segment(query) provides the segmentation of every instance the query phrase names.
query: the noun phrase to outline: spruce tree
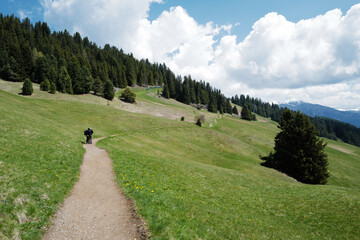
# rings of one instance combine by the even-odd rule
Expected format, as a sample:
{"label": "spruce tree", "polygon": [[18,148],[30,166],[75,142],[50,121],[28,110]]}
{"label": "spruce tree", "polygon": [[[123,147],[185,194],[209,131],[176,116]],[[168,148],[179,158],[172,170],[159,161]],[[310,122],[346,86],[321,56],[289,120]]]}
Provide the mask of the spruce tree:
{"label": "spruce tree", "polygon": [[103,97],[108,100],[112,100],[114,97],[115,93],[114,91],[114,87],[111,81],[110,82],[109,80],[105,82],[103,92]]}
{"label": "spruce tree", "polygon": [[126,88],[127,84],[128,85],[127,83],[125,70],[122,70],[121,73],[120,78],[120,82],[119,87],[122,88]]}
{"label": "spruce tree", "polygon": [[165,98],[169,99],[170,98],[170,94],[168,85],[166,83],[165,85],[162,92],[162,96]]}
{"label": "spruce tree", "polygon": [[215,98],[212,94],[210,97],[210,101],[208,105],[208,111],[211,112],[216,113],[217,111],[217,106]]}
{"label": "spruce tree", "polygon": [[326,145],[323,141],[316,136],[315,128],[311,123],[308,117],[300,112],[294,113],[287,109],[285,109],[282,115],[279,127],[281,130],[275,138],[275,143],[274,152],[272,152],[267,156],[261,159],[265,161],[262,165],[273,168],[285,173],[301,182],[311,184],[326,184],[329,173],[327,169],[328,164],[326,152],[324,152]]}
{"label": "spruce tree", "polygon": [[250,120],[254,121],[258,121],[257,120],[256,114],[252,114],[251,117],[252,115],[252,119]]}
{"label": "spruce tree", "polygon": [[40,86],[40,90],[43,91],[49,91],[50,87],[50,83],[48,79],[47,78],[41,82]]}
{"label": "spruce tree", "polygon": [[129,87],[127,87],[121,95],[119,99],[129,103],[135,103],[136,101],[136,94],[131,91]]}
{"label": "spruce tree", "polygon": [[252,119],[251,113],[247,105],[245,104],[242,109],[241,114],[241,118],[245,120],[251,121]]}
{"label": "spruce tree", "polygon": [[49,93],[54,94],[56,93],[56,86],[54,82],[51,82],[50,86]]}
{"label": "spruce tree", "polygon": [[103,85],[103,84],[100,79],[99,77],[96,77],[93,84],[92,89],[95,95],[100,94],[102,93]]}
{"label": "spruce tree", "polygon": [[236,106],[234,106],[232,110],[232,113],[238,116],[238,111]]}
{"label": "spruce tree", "polygon": [[31,95],[33,92],[33,88],[32,83],[29,78],[26,78],[23,84],[22,91],[22,95]]}

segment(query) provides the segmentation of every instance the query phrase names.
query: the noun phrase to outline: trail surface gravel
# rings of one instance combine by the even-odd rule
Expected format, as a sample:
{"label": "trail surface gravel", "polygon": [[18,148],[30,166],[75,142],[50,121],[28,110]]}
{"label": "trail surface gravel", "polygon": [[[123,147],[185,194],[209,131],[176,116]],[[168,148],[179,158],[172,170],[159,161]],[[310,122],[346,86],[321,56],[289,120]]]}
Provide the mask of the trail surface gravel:
{"label": "trail surface gravel", "polygon": [[42,239],[46,240],[69,239],[73,240],[78,239],[137,239],[137,227],[136,222],[133,218],[130,209],[130,204],[121,191],[115,181],[111,160],[106,151],[95,146],[98,139],[93,141],[93,144],[83,144],[86,151],[80,171],[79,181],[75,184],[69,197],[64,202],[63,206],[59,208],[53,219],[53,224],[48,230]]}

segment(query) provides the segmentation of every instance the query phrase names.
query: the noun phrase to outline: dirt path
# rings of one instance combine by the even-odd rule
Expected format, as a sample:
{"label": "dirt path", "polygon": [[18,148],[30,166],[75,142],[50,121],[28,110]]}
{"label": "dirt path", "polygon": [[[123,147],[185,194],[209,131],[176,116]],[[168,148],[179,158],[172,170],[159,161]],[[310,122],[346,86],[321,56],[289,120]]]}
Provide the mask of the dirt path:
{"label": "dirt path", "polygon": [[95,146],[97,140],[93,140],[93,144],[84,144],[86,150],[80,172],[79,180],[72,190],[71,194],[60,208],[53,219],[53,224],[43,238],[44,240],[53,239],[59,239],[63,240],[68,239],[134,239],[138,238],[136,222],[132,217],[129,203],[118,187],[114,179],[114,175],[112,166],[112,162],[105,150],[100,149]]}

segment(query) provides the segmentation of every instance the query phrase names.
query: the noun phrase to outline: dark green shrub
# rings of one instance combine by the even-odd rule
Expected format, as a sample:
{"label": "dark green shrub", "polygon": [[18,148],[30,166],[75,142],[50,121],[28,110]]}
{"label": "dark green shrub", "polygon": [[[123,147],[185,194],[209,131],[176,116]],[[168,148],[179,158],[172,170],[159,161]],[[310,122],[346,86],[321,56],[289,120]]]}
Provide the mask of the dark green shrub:
{"label": "dark green shrub", "polygon": [[31,83],[30,79],[26,78],[23,85],[22,90],[22,95],[31,95],[33,93],[33,89],[32,82]]}
{"label": "dark green shrub", "polygon": [[49,93],[54,94],[56,93],[56,86],[54,82],[53,81],[50,85]]}
{"label": "dark green shrub", "polygon": [[129,103],[135,103],[136,101],[136,94],[131,91],[130,88],[127,87],[121,95],[120,98],[121,100]]}
{"label": "dark green shrub", "polygon": [[200,118],[197,118],[196,125],[201,127],[202,125]]}
{"label": "dark green shrub", "polygon": [[257,120],[256,114],[252,114],[251,117],[252,115],[252,119],[250,120],[254,121],[258,121]]}
{"label": "dark green shrub", "polygon": [[43,91],[49,91],[50,89],[50,83],[48,79],[46,79],[42,81],[40,85],[40,90]]}

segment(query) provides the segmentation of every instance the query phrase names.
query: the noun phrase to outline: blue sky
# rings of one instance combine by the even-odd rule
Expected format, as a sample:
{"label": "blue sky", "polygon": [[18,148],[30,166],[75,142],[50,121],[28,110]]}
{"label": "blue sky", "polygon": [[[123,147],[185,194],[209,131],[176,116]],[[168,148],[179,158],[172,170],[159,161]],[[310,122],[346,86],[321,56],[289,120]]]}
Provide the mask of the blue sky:
{"label": "blue sky", "polygon": [[[352,6],[360,1],[350,0],[304,0],[300,1],[288,0],[253,0],[249,1],[239,0],[173,0],[164,0],[163,3],[152,3],[149,13],[149,20],[154,20],[164,11],[176,6],[182,6],[195,20],[201,24],[205,24],[211,21],[218,25],[233,24],[239,23],[240,25],[234,28],[232,32],[241,38],[245,38],[251,30],[252,25],[259,19],[270,12],[277,12],[283,15],[290,21],[296,22],[302,19],[308,19],[333,9],[338,8],[345,12]],[[20,11],[28,15],[32,21],[44,21],[43,10],[41,4],[41,0],[1,0],[1,12],[4,14],[14,14],[20,17]],[[61,29],[53,29],[56,30],[63,30]]]}
{"label": "blue sky", "polygon": [[340,109],[360,109],[360,16],[360,1],[346,0],[304,0],[300,1],[286,0],[254,0],[250,1],[230,0],[130,0],[1,0],[0,12],[6,15],[11,14],[21,17],[29,17],[33,23],[37,21],[46,21],[52,30],[61,31],[66,29],[72,33],[79,32],[100,46],[108,43],[122,49],[138,58],[147,58],[151,61],[164,62],[177,74],[184,75],[191,74],[193,78],[209,82],[228,96],[239,94],[247,94],[271,102],[302,101],[320,104]]}
{"label": "blue sky", "polygon": [[149,16],[151,20],[156,19],[164,10],[168,10],[170,7],[179,5],[186,9],[190,15],[197,21],[202,24],[212,21],[216,24],[221,25],[239,23],[240,25],[233,30],[240,38],[244,38],[251,30],[252,25],[259,19],[270,12],[277,12],[283,15],[290,21],[296,22],[302,19],[308,19],[336,8],[340,8],[344,12],[348,11],[350,7],[359,2],[360,1],[348,0],[301,0],[299,1],[289,0],[213,0],[166,0],[161,4],[153,4],[150,11]]}

